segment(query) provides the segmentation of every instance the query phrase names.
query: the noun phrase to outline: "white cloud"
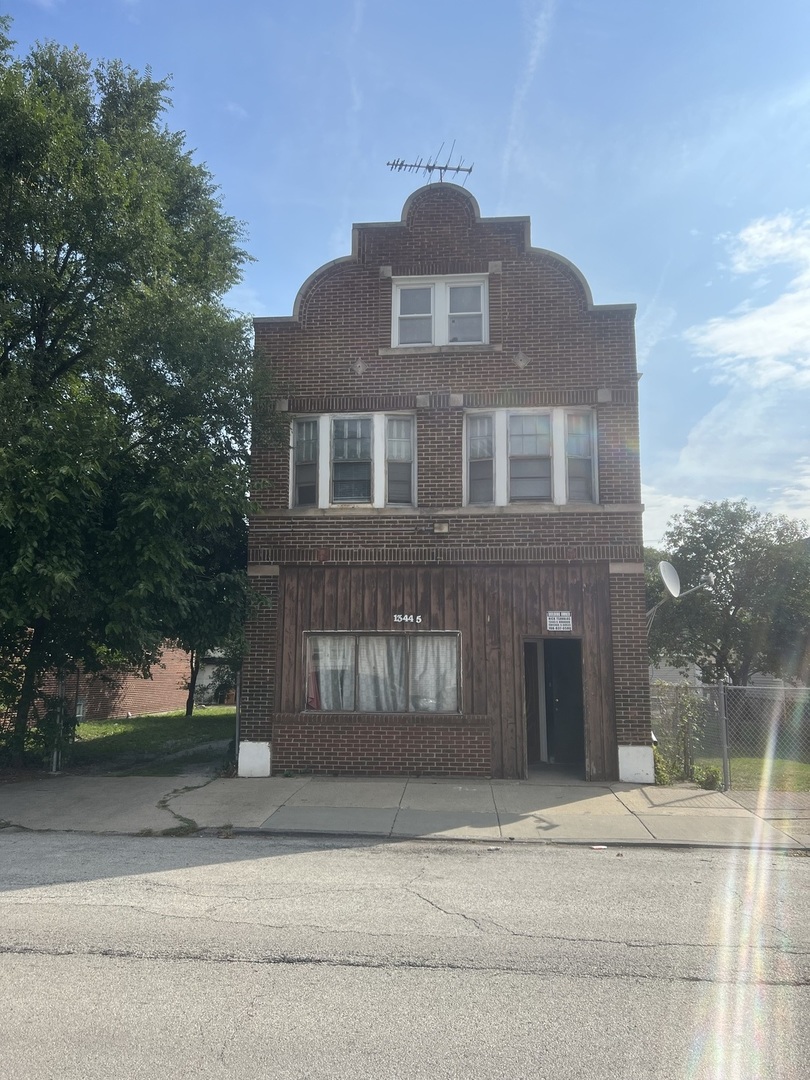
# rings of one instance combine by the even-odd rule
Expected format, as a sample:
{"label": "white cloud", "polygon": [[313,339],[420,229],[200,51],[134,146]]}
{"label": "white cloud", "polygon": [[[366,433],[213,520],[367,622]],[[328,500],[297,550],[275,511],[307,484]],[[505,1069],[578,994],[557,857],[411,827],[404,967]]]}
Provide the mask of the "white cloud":
{"label": "white cloud", "polygon": [[244,283],[239,283],[230,290],[224,298],[227,306],[240,314],[252,317],[265,316],[272,310],[267,301],[263,299],[257,290]]}
{"label": "white cloud", "polygon": [[223,108],[226,113],[240,120],[247,119],[249,115],[248,111],[243,107],[237,103],[233,102],[227,102]]}
{"label": "white cloud", "polygon": [[775,489],[773,501],[771,505],[772,512],[783,513],[791,517],[798,517],[810,523],[810,455],[799,459],[795,464],[791,477],[779,488]]}
{"label": "white cloud", "polygon": [[[717,317],[686,331],[685,337],[702,355],[710,359],[717,378],[723,381],[743,382],[756,389],[779,385],[805,390],[810,388],[810,215],[805,211],[797,214],[785,213],[752,222],[735,237],[729,239],[731,270],[737,274],[746,274],[783,263],[795,267],[796,273],[782,293],[770,302],[756,304],[750,297],[726,316]],[[767,281],[761,273],[751,286],[760,293]]]}
{"label": "white cloud", "polygon": [[[689,504],[710,500],[747,498],[761,510],[801,518],[810,517],[810,427],[805,400],[791,389],[779,386],[756,391],[743,384],[737,384],[693,426],[676,460],[655,470],[652,494],[644,496],[651,512],[645,516],[645,538],[649,544],[662,533],[667,516]],[[664,492],[685,493],[676,497]]]}
{"label": "white cloud", "polygon": [[501,171],[501,200],[508,189],[512,164],[523,142],[522,135],[525,102],[546,45],[550,37],[552,21],[555,13],[556,0],[546,0],[533,8],[530,15],[530,40],[528,60],[519,75],[513,96]]}
{"label": "white cloud", "polygon": [[666,493],[653,486],[642,484],[642,498],[645,508],[643,520],[644,543],[648,546],[661,547],[663,534],[670,519],[675,515],[699,505],[701,499],[682,495],[674,495]]}
{"label": "white cloud", "polygon": [[659,342],[668,336],[677,318],[677,313],[674,308],[660,304],[653,300],[643,311],[636,321],[637,358],[640,365],[646,365],[652,351]]}

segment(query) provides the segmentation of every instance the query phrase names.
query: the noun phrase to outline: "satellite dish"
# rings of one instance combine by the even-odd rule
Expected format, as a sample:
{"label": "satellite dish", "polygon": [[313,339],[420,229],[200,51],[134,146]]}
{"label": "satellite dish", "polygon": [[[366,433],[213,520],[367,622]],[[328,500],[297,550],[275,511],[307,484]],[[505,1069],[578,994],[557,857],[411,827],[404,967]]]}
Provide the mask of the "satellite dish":
{"label": "satellite dish", "polygon": [[662,560],[658,565],[659,572],[664,585],[670,595],[676,598],[680,595],[681,587],[679,576],[676,570],[672,564]]}

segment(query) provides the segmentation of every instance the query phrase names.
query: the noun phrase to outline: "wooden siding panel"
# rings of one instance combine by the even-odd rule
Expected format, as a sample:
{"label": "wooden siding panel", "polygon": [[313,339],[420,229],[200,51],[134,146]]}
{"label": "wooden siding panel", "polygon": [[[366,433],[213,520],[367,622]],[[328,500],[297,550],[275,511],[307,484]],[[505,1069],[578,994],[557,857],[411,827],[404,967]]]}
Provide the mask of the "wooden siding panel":
{"label": "wooden siding panel", "polygon": [[336,630],[347,630],[351,628],[351,587],[352,569],[345,567],[340,567],[337,571],[338,576],[337,583],[337,595]]}
{"label": "wooden siding panel", "polygon": [[[476,569],[469,571],[470,606],[471,612],[471,632],[467,647],[467,660],[471,670],[472,692],[472,711],[479,714],[496,715],[490,711],[487,696],[487,681],[485,639],[486,630],[485,575]],[[501,760],[499,753],[497,759]]]}
{"label": "wooden siding panel", "polygon": [[459,568],[456,575],[458,604],[458,628],[460,632],[461,688],[461,711],[472,712],[474,708],[469,650],[470,652],[472,637],[470,594],[470,574],[468,568]]}
{"label": "wooden siding panel", "polygon": [[[462,714],[492,717],[492,765],[495,776],[518,777],[525,775],[525,731],[524,640],[582,638],[583,695],[586,719],[586,767],[589,778],[612,777],[616,775],[608,564],[537,564],[528,566],[474,567],[322,567],[285,569],[280,576],[280,604],[283,631],[280,635],[277,710],[297,714],[303,707],[305,673],[303,647],[305,630],[333,629],[383,632],[460,631],[462,636]],[[570,610],[574,634],[549,634],[544,626],[548,610]],[[393,623],[393,613],[422,615],[423,623]]]}
{"label": "wooden siding panel", "polygon": [[493,754],[504,776],[510,776],[509,770],[510,762],[507,750],[501,703],[500,670],[500,619],[501,605],[498,587],[498,571],[490,568],[484,573],[485,583],[485,636],[486,646],[485,659],[487,712],[496,719]]}
{"label": "wooden siding panel", "polygon": [[283,613],[281,625],[284,629],[281,659],[280,685],[278,698],[282,711],[291,711],[298,707],[294,700],[293,687],[295,675],[295,653],[298,646],[298,621],[297,617],[298,601],[298,572],[293,568],[281,575],[280,588],[281,592],[280,606]]}

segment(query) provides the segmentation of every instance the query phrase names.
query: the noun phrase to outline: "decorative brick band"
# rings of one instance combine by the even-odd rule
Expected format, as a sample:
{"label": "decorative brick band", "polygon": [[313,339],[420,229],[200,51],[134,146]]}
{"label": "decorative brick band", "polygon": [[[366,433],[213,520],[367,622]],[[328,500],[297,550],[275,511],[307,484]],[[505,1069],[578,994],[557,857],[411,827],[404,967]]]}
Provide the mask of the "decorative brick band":
{"label": "decorative brick band", "polygon": [[[429,403],[420,407],[435,409],[454,407],[479,408],[500,407],[574,406],[597,405],[600,401],[599,390],[595,387],[576,389],[555,388],[539,390],[526,389],[490,390],[454,395],[462,400],[452,402],[450,392],[433,392],[427,395]],[[322,413],[365,412],[404,409],[414,410],[419,405],[416,393],[305,396],[287,398],[284,411],[295,413]],[[637,386],[611,388],[610,401],[616,404],[634,404],[637,399]]]}
{"label": "decorative brick band", "polygon": [[250,550],[249,559],[250,564],[358,564],[388,564],[411,565],[493,563],[491,564],[613,561],[622,562],[635,562],[641,558],[640,548],[635,545],[597,545],[573,547],[562,545],[501,547],[410,547],[402,546],[373,549],[366,547],[257,547]]}
{"label": "decorative brick band", "polygon": [[492,725],[488,718],[478,716],[448,717],[378,714],[348,715],[342,714],[305,713],[301,714],[277,714],[272,717],[272,774],[289,771],[324,774],[367,775],[491,776]]}

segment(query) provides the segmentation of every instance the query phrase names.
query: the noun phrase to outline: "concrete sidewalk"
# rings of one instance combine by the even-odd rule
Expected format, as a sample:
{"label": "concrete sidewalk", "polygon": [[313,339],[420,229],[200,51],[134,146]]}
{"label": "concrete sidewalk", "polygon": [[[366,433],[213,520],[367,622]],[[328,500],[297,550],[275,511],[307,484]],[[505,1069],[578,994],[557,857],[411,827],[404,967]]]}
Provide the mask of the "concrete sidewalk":
{"label": "concrete sidewalk", "polygon": [[716,793],[689,786],[664,787],[587,783],[556,773],[542,774],[527,781],[412,779],[337,779],[321,777],[226,779],[207,776],[161,777],[58,776],[0,784],[0,822],[6,827],[105,833],[158,834],[203,829],[232,832],[303,833],[496,841],[737,846],[800,849],[810,847],[810,793],[780,794],[760,798],[754,793]]}

